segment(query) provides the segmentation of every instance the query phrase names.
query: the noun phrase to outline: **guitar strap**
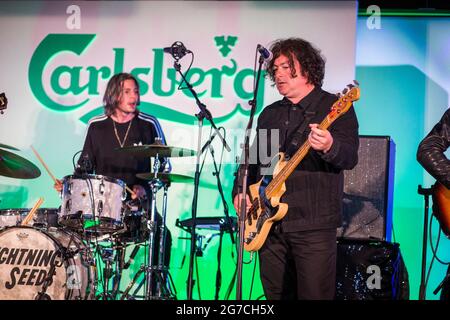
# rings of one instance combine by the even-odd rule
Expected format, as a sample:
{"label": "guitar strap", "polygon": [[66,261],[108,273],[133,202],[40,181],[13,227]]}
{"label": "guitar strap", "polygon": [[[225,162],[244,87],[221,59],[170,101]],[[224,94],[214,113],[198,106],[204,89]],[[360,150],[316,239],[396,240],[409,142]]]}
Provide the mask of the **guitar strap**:
{"label": "guitar strap", "polygon": [[322,95],[319,99],[310,103],[303,111],[304,118],[303,122],[299,125],[297,130],[292,133],[288,139],[290,139],[290,142],[286,149],[285,154],[285,160],[289,160],[294,153],[299,149],[300,145],[303,141],[303,135],[305,131],[307,126],[311,122],[312,118],[318,113],[315,111],[310,111],[311,107],[319,104],[326,96]]}

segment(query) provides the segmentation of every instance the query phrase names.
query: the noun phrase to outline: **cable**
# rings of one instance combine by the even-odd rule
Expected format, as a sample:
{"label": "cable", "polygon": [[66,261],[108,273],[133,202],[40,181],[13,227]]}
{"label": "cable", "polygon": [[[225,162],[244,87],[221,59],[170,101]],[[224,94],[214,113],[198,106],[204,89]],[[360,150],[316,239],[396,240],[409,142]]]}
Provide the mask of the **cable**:
{"label": "cable", "polygon": [[254,64],[253,73],[253,77],[254,75],[253,82],[253,92],[255,92],[256,86],[257,70],[257,64],[258,50],[256,47],[255,52]]}
{"label": "cable", "polygon": [[[222,163],[223,161],[223,157],[225,146],[222,142],[222,147],[220,160],[219,163],[218,174],[220,174],[221,170]],[[223,129],[223,137],[225,141],[226,139],[226,132],[225,128],[221,126],[221,127],[218,128],[218,130]]]}
{"label": "cable", "polygon": [[77,155],[81,153],[82,153],[83,150],[81,150],[77,152],[73,155],[72,161],[74,170],[75,173],[76,169],[75,159],[76,155]]}
{"label": "cable", "polygon": [[430,226],[430,232],[429,230],[430,236],[430,246],[432,250],[433,254],[433,256],[435,256],[437,261],[444,265],[449,265],[450,263],[450,261],[446,262],[441,260],[437,255],[437,251],[439,246],[440,238],[442,233],[442,229],[440,228],[439,227],[438,238],[436,243],[436,247],[433,247],[432,238],[432,224],[434,215],[433,214],[431,219]]}
{"label": "cable", "polygon": [[253,289],[254,281],[256,272],[256,268],[258,257],[258,255],[256,255],[256,257],[254,261],[254,267],[252,275],[251,286],[250,284],[249,300],[251,300],[251,297]]}
{"label": "cable", "polygon": [[184,80],[186,77],[186,76],[190,70],[193,64],[194,58],[194,54],[195,53],[191,52],[190,53],[192,57],[191,62],[187,70],[184,74],[184,78],[183,76],[182,79],[177,89],[178,90],[190,89],[189,88],[188,86],[184,87],[181,87],[182,83],[183,85]]}
{"label": "cable", "polygon": [[439,228],[437,241],[436,242],[436,247],[433,246],[432,237],[432,230],[433,220],[434,214],[433,214],[430,220],[429,231],[429,239],[430,245],[433,255],[432,259],[429,266],[425,282],[425,290],[426,290],[434,261],[435,260],[444,265],[450,265],[450,260],[449,262],[445,262],[443,261],[438,257],[437,252],[439,245],[442,232],[442,228]]}

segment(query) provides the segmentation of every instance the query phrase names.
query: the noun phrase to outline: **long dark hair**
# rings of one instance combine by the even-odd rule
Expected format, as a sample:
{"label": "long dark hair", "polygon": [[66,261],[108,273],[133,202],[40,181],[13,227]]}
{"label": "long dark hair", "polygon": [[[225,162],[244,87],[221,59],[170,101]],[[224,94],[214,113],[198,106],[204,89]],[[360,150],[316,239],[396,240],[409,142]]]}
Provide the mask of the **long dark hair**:
{"label": "long dark hair", "polygon": [[[118,73],[113,76],[108,82],[107,87],[105,91],[103,99],[105,113],[108,117],[112,115],[117,107],[118,107],[120,98],[122,93],[123,85],[125,80],[134,80],[139,93],[139,84],[136,78],[132,75],[128,73]],[[140,96],[138,93],[138,98],[137,105],[141,104],[140,103]],[[136,108],[136,114],[138,111]]]}
{"label": "long dark hair", "polygon": [[308,79],[308,83],[312,84],[318,87],[322,86],[325,70],[325,59],[321,54],[320,50],[316,48],[309,42],[300,38],[290,38],[286,39],[277,40],[272,44],[270,48],[273,54],[273,57],[266,67],[267,74],[273,83],[275,80],[274,61],[281,55],[285,55],[289,60],[289,64],[291,71],[291,76],[294,77],[296,76],[293,57],[297,59],[301,67],[301,74]]}

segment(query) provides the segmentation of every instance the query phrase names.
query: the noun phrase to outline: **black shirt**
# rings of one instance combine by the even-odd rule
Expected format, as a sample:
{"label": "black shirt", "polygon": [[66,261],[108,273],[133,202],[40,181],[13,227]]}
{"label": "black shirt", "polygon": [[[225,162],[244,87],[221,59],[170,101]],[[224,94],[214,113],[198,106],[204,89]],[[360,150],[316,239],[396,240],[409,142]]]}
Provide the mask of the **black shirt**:
{"label": "black shirt", "polygon": [[[326,154],[312,149],[307,154],[286,181],[286,190],[280,201],[287,203],[289,207],[287,214],[281,223],[285,231],[312,230],[310,229],[337,227],[341,222],[343,187],[343,174],[342,170],[351,169],[357,164],[359,143],[357,118],[352,106],[348,111],[339,118],[328,128],[333,138],[333,143],[331,148]],[[321,123],[338,97],[319,88],[316,88],[298,103],[294,104],[285,98],[266,107],[259,116],[257,127],[257,136],[250,149],[250,160],[256,159],[255,163],[249,165],[248,185],[256,183],[265,173],[265,166],[269,165],[272,157],[278,152],[284,152],[290,145],[292,136],[303,122],[306,112],[315,114],[309,119],[309,123]],[[307,124],[299,142],[300,147],[307,139],[310,129]],[[233,199],[237,192],[237,178],[233,190]],[[272,148],[272,152],[266,151]]]}
{"label": "black shirt", "polygon": [[[124,181],[130,188],[137,183],[147,188],[147,182],[136,177],[136,173],[144,173],[152,171],[150,157],[137,157],[121,152],[117,152],[116,149],[121,147],[115,133],[114,126],[115,125],[119,139],[122,144],[129,126],[129,131],[125,142],[123,146],[127,146],[153,144],[157,137],[162,139],[162,143],[166,144],[165,138],[161,127],[157,119],[145,113],[140,112],[130,122],[122,123],[114,122],[112,118],[105,115],[96,117],[90,120],[82,153],[78,162],[79,164],[87,155],[93,167],[90,173],[106,176]],[[167,169],[170,170],[170,165],[167,160],[166,165]]]}

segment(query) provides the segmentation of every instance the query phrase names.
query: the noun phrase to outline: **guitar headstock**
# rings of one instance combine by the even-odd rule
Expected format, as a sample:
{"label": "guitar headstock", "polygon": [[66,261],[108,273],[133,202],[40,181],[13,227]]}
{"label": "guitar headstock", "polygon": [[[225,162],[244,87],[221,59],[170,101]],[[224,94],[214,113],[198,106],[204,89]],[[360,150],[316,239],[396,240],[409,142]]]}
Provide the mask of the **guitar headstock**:
{"label": "guitar headstock", "polygon": [[4,111],[7,107],[8,100],[7,99],[5,93],[1,93],[0,96],[0,113],[2,114],[4,113],[3,109]]}
{"label": "guitar headstock", "polygon": [[340,98],[332,105],[331,110],[327,117],[330,124],[332,122],[349,110],[353,102],[359,100],[360,94],[359,83],[354,79],[354,84],[350,84],[341,92],[336,95]]}

